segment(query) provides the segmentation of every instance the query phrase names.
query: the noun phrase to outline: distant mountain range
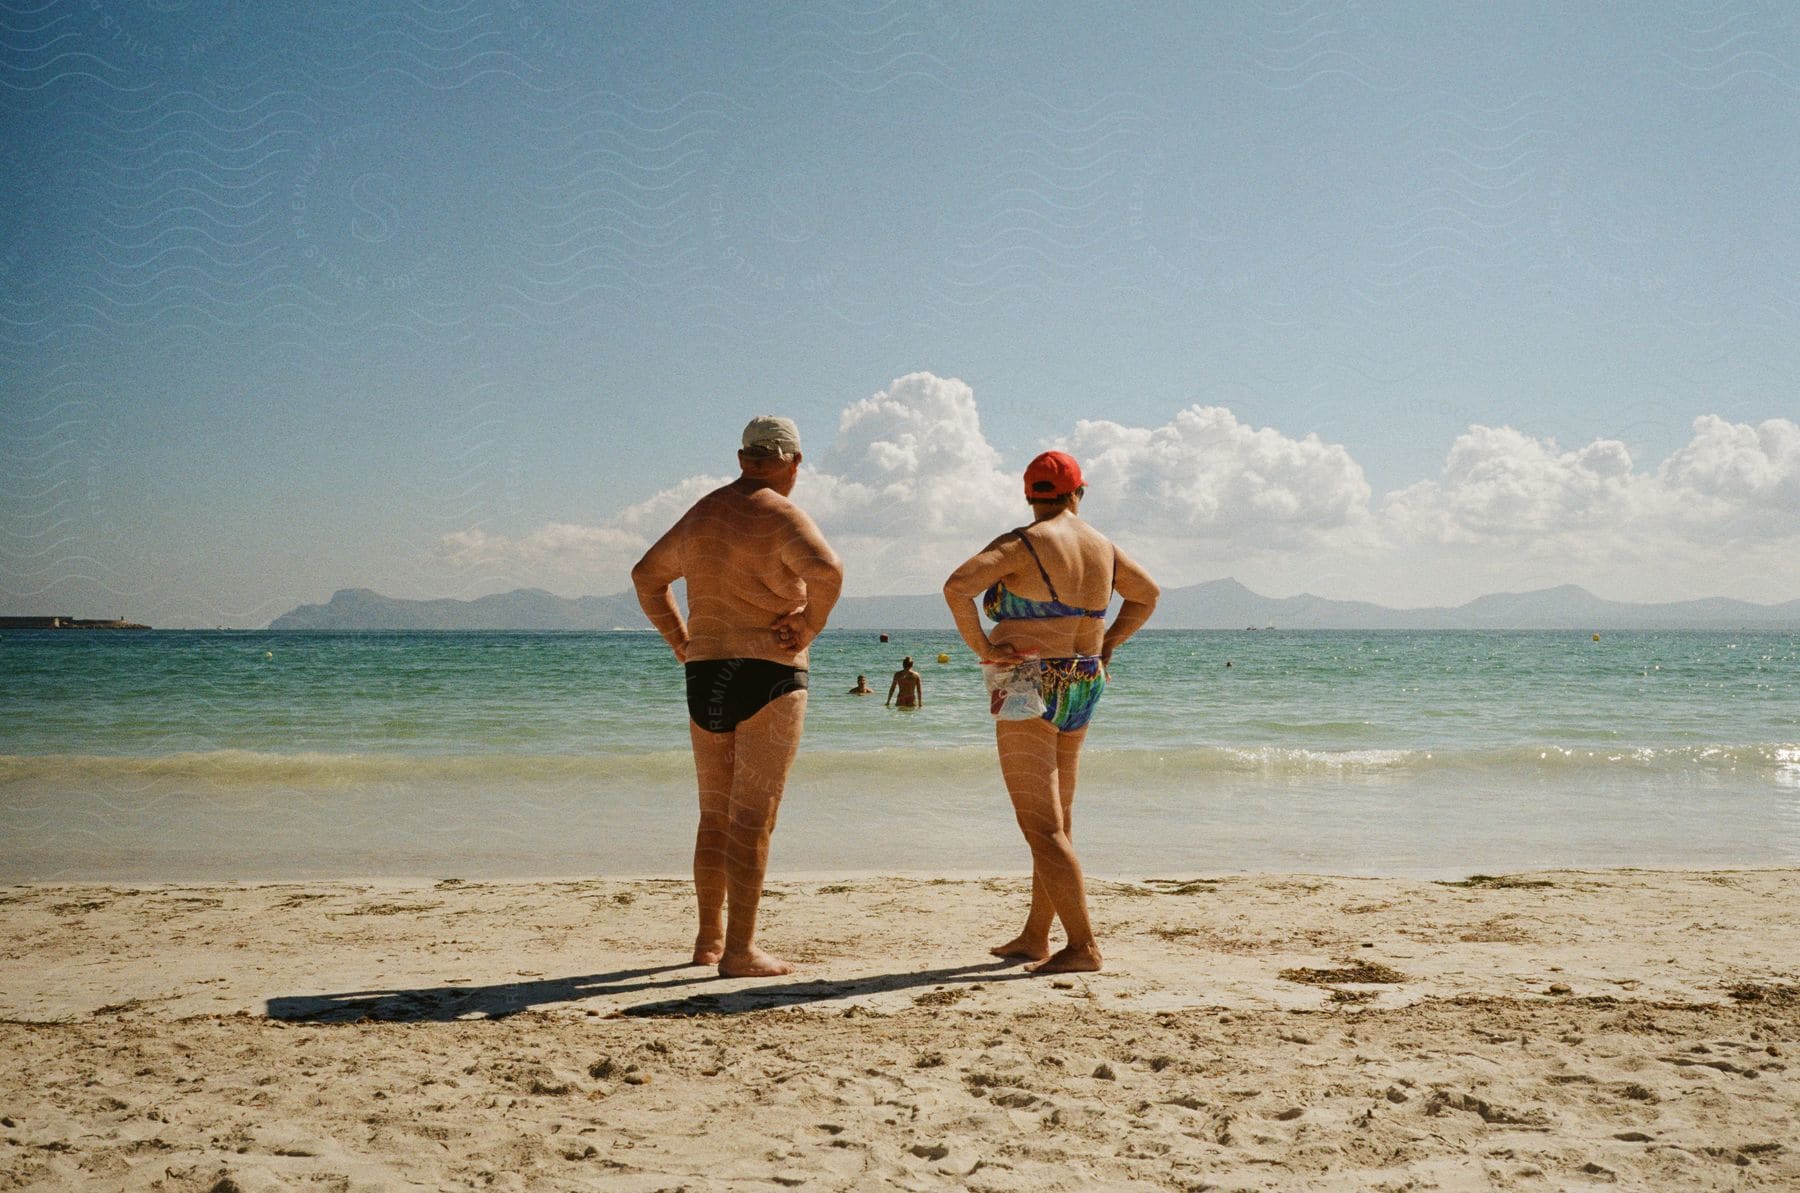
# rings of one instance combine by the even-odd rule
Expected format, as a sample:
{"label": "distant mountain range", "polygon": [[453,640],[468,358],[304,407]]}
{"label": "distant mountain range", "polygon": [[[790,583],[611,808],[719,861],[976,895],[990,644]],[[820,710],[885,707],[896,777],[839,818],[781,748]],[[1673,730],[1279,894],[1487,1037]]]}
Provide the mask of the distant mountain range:
{"label": "distant mountain range", "polygon": [[[1230,578],[1165,590],[1151,626],[1158,629],[1535,629],[1800,629],[1800,599],[1773,606],[1722,598],[1655,604],[1610,601],[1572,584],[1529,592],[1487,595],[1458,606],[1405,609],[1305,595],[1285,598],[1263,597]],[[344,589],[322,605],[303,605],[269,623],[272,630],[631,630],[649,627],[632,593],[564,599],[541,589],[521,589],[471,600],[409,600],[387,597],[368,589]],[[953,628],[941,596],[930,595],[845,598],[830,619],[833,629],[884,630]]]}
{"label": "distant mountain range", "polygon": [[370,589],[339,589],[326,605],[302,605],[273,620],[269,630],[588,630],[643,629],[649,625],[633,593],[565,599],[541,589],[521,589],[465,601],[456,599],[414,600],[387,597]]}
{"label": "distant mountain range", "polygon": [[1266,598],[1230,578],[1165,591],[1152,624],[1172,628],[1244,628],[1252,625],[1299,629],[1497,629],[1800,628],[1800,599],[1773,606],[1721,598],[1654,604],[1609,601],[1573,584],[1521,593],[1489,594],[1454,607],[1395,609],[1371,603],[1333,600],[1305,594],[1288,598]]}

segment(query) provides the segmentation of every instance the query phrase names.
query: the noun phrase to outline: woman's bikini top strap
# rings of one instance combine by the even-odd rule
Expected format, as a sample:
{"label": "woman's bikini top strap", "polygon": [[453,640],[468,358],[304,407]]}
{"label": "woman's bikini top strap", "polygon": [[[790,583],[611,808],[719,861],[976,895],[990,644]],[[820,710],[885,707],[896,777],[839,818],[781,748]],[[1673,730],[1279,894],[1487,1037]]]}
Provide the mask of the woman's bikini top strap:
{"label": "woman's bikini top strap", "polygon": [[1050,595],[1049,599],[1054,602],[1061,602],[1056,589],[1030,540],[1025,534],[1023,530],[1014,530],[1014,534],[1025,547],[1036,565]]}

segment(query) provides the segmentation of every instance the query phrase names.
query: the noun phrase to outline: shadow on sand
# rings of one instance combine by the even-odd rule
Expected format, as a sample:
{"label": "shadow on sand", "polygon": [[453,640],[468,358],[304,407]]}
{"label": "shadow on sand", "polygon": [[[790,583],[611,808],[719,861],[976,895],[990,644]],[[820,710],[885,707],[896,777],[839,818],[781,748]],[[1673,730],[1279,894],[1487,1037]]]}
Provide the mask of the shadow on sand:
{"label": "shadow on sand", "polygon": [[[710,967],[669,965],[573,977],[535,979],[481,986],[449,986],[272,997],[265,1006],[268,1018],[292,1022],[445,1022],[474,1017],[501,1018],[545,1005],[647,992],[674,992],[678,989],[733,980],[720,978]],[[634,1017],[680,1017],[711,1014],[724,1015],[783,1008],[928,986],[1030,978],[1015,962],[991,961],[964,966],[836,979],[792,980],[713,993],[694,993],[626,1007],[621,1013]]]}
{"label": "shadow on sand", "polygon": [[993,961],[949,968],[863,976],[837,980],[821,979],[762,985],[719,994],[701,993],[624,1008],[623,1014],[632,1017],[680,1017],[710,1014],[735,1014],[879,994],[920,987],[1025,979],[1032,977],[1016,961]]}

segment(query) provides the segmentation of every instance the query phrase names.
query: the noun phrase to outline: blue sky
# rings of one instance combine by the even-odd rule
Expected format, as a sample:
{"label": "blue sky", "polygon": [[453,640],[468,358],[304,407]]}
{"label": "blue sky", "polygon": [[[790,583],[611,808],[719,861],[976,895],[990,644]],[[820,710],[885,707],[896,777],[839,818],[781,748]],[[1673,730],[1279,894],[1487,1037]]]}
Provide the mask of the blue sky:
{"label": "blue sky", "polygon": [[1177,584],[1234,574],[1257,588],[1417,604],[1571,580],[1624,599],[1800,597],[1800,9],[1778,6],[1386,5],[1035,7],[986,5],[682,6],[633,13],[574,4],[90,4],[0,8],[4,254],[0,254],[0,347],[7,439],[0,451],[0,612],[125,613],[161,625],[252,625],[351,585],[408,597],[471,596],[530,583],[569,595],[619,590],[635,553],[705,478],[725,475],[744,419],[770,409],[802,423],[810,469],[797,496],[844,547],[852,592],[928,591],[946,567],[1017,517],[1009,480],[1038,449],[1061,443],[1101,461],[1090,516]]}

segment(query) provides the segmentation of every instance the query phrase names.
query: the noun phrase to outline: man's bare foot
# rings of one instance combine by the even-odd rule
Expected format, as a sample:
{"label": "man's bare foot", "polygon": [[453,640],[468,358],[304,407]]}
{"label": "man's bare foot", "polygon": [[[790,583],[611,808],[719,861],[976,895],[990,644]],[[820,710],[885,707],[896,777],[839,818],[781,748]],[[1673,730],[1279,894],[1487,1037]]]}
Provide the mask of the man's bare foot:
{"label": "man's bare foot", "polygon": [[794,973],[794,966],[782,959],[759,949],[753,948],[742,954],[735,956],[727,954],[720,959],[718,969],[722,977],[748,977],[779,976]]}
{"label": "man's bare foot", "polygon": [[718,937],[702,934],[696,937],[693,954],[692,965],[715,965],[722,959],[724,951],[722,935]]}
{"label": "man's bare foot", "polygon": [[1081,948],[1065,947],[1046,959],[1027,966],[1028,971],[1037,974],[1052,974],[1082,972],[1098,972],[1102,966],[1102,958],[1097,946],[1089,945]]}
{"label": "man's bare foot", "polygon": [[995,946],[988,951],[996,957],[1011,959],[1023,959],[1033,961],[1043,961],[1051,955],[1047,942],[1034,942],[1027,939],[1023,934],[1001,945]]}

